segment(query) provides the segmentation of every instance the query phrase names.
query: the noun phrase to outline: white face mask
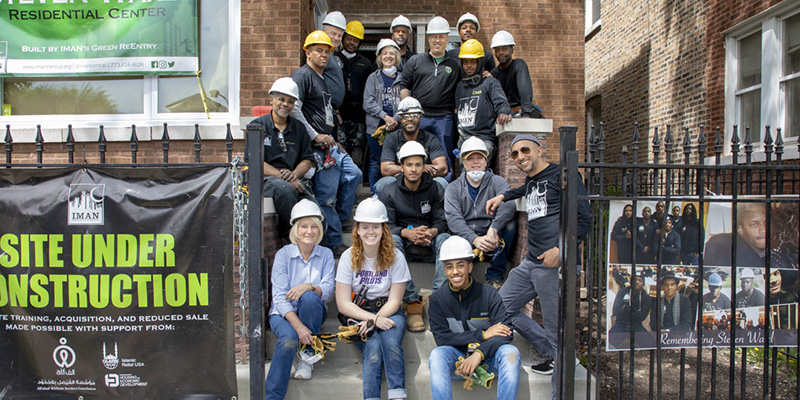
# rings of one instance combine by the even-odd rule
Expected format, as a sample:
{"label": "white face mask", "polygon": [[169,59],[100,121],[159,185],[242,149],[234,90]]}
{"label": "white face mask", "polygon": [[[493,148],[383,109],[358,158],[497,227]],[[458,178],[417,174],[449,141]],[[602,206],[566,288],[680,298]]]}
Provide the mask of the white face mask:
{"label": "white face mask", "polygon": [[392,66],[388,68],[383,68],[383,73],[388,76],[392,76],[396,74],[397,70],[397,68],[396,66]]}
{"label": "white face mask", "polygon": [[475,170],[477,171],[469,171],[466,173],[469,178],[473,181],[476,182],[481,181],[484,175],[485,175],[485,171]]}

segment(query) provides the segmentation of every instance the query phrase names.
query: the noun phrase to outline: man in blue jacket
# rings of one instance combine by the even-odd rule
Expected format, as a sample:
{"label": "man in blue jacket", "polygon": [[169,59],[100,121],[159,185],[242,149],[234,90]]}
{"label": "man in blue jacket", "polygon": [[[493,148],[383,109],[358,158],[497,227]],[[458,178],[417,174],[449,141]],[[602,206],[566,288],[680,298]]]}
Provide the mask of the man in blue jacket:
{"label": "man in blue jacket", "polygon": [[516,399],[519,384],[520,362],[520,351],[512,344],[512,330],[502,301],[497,291],[487,285],[474,281],[471,275],[473,254],[471,244],[464,238],[452,236],[442,245],[441,258],[444,262],[448,283],[432,294],[430,299],[429,318],[432,332],[438,347],[431,352],[429,362],[432,396],[436,400],[453,398],[451,376],[456,371],[455,364],[459,357],[464,359],[457,372],[463,376],[472,376],[478,366],[485,363],[488,371],[497,373],[497,399]]}

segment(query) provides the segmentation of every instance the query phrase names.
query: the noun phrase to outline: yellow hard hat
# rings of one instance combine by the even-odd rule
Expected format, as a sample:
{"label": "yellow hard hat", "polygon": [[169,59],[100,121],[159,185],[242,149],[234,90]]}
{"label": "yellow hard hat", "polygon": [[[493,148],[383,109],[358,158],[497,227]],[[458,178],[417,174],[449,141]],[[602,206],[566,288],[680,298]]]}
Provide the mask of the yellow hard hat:
{"label": "yellow hard hat", "polygon": [[303,48],[305,51],[310,46],[317,44],[327,45],[331,51],[333,46],[328,34],[321,30],[317,30],[312,32],[306,37]]}
{"label": "yellow hard hat", "polygon": [[345,33],[350,35],[360,40],[364,40],[365,29],[363,25],[358,21],[352,21],[347,24]]}
{"label": "yellow hard hat", "polygon": [[460,48],[459,54],[459,58],[466,59],[479,59],[485,57],[484,49],[482,45],[478,40],[474,39],[469,39],[462,44]]}

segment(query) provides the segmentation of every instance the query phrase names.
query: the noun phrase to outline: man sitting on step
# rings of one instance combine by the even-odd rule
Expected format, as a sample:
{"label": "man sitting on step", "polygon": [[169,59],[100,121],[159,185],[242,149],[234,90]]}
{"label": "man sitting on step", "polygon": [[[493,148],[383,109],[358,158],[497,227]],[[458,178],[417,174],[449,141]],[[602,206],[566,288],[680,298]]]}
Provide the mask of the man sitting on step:
{"label": "man sitting on step", "polygon": [[[497,375],[497,399],[516,399],[519,384],[520,368],[520,352],[512,343],[512,330],[500,295],[494,288],[476,281],[471,277],[473,254],[471,244],[464,238],[452,236],[442,244],[440,258],[444,263],[448,284],[433,293],[430,298],[429,317],[431,330],[438,347],[431,352],[429,362],[432,396],[434,400],[453,398],[451,378],[454,373],[459,376],[475,377],[483,386],[490,387],[480,376],[493,373]],[[456,361],[463,360],[457,368]],[[482,371],[477,370],[482,363],[486,365],[481,367]]]}
{"label": "man sitting on step", "polygon": [[468,240],[474,248],[480,250],[486,258],[491,263],[485,274],[486,283],[498,289],[501,287],[506,271],[507,259],[516,236],[516,225],[514,221],[516,211],[514,202],[504,202],[494,215],[486,214],[486,201],[509,190],[509,186],[505,179],[487,170],[487,164],[489,151],[483,140],[477,137],[471,137],[463,142],[459,155],[462,161],[464,173],[446,188],[444,208],[448,226],[452,233]]}
{"label": "man sitting on step", "polygon": [[[446,232],[447,228],[443,205],[443,195],[431,175],[424,173],[427,154],[421,144],[415,141],[409,141],[401,147],[398,156],[402,169],[401,173],[379,193],[380,199],[387,208],[388,222],[396,247],[402,252],[407,260],[412,261],[435,262],[433,290],[438,289],[446,279],[443,272],[443,266],[439,259],[439,250],[442,244],[449,236]],[[412,332],[424,331],[425,327],[422,318],[423,307],[412,276],[406,287],[404,301],[407,305],[407,329]]]}

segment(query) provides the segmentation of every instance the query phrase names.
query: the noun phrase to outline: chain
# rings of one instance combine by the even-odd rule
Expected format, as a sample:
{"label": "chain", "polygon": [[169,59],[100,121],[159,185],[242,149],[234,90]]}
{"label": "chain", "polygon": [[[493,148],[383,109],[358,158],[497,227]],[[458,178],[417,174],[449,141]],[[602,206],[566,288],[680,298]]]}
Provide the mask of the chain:
{"label": "chain", "polygon": [[248,205],[247,200],[248,188],[245,181],[245,175],[247,167],[242,165],[241,159],[237,155],[231,163],[231,171],[233,183],[234,211],[234,239],[238,246],[239,271],[240,279],[239,286],[240,292],[239,305],[241,309],[241,323],[239,333],[240,336],[245,337],[248,335],[247,324],[247,315],[246,310],[247,306],[248,258],[248,238],[247,234],[248,212]]}

